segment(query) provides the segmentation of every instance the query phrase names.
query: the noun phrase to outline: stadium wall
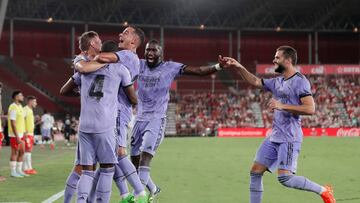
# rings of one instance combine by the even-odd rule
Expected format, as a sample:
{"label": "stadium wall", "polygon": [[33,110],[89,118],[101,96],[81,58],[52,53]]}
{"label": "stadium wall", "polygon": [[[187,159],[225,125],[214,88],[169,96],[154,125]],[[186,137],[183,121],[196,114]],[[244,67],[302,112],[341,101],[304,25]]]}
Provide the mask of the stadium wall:
{"label": "stadium wall", "polygon": [[[311,52],[311,59],[309,59],[309,33],[303,32],[299,33],[295,32],[266,32],[242,31],[240,39],[240,49],[237,49],[237,33],[233,31],[174,29],[164,29],[164,42],[165,58],[186,63],[197,65],[216,61],[218,54],[232,56],[236,58],[239,52],[242,64],[247,65],[257,63],[270,63],[273,58],[275,49],[279,46],[286,44],[295,47],[298,51],[299,59],[299,63],[306,64],[315,62],[315,55],[314,42],[312,43]],[[75,53],[78,53],[77,42],[76,37],[85,31],[85,25],[78,25],[47,23],[14,21],[14,56],[34,56],[38,53],[44,56],[51,57],[72,58],[72,45],[75,49]],[[360,60],[360,33],[318,33],[318,45],[319,63],[329,63],[358,64]],[[119,26],[114,26],[88,25],[87,29],[97,31],[103,40],[111,39],[116,40],[123,27]],[[3,35],[0,41],[0,55],[9,55],[10,49],[10,22],[7,20],[4,25]],[[151,38],[160,39],[160,28],[144,28],[148,39]],[[75,40],[71,36],[71,30],[73,26],[75,30]],[[143,55],[143,47],[141,47],[137,53],[142,57]]]}

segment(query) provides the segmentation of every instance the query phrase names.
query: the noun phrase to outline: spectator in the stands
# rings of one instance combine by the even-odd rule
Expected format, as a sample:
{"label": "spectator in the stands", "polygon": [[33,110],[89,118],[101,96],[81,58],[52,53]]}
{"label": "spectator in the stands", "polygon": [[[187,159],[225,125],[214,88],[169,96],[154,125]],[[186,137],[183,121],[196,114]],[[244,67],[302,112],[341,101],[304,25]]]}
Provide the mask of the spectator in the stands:
{"label": "spectator in the stands", "polygon": [[48,64],[45,62],[41,60],[41,57],[39,53],[38,52],[35,56],[35,57],[32,62],[33,65],[41,69],[42,70],[47,70],[48,68]]}

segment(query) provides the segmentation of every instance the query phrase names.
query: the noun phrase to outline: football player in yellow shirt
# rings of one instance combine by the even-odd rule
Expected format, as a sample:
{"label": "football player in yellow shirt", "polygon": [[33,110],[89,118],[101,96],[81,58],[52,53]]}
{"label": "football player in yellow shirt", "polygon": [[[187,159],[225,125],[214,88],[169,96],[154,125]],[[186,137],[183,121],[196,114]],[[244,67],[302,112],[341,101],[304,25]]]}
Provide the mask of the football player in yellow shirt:
{"label": "football player in yellow shirt", "polygon": [[24,97],[21,91],[15,90],[12,94],[13,103],[9,106],[8,115],[8,133],[10,138],[11,152],[10,161],[11,177],[20,178],[27,176],[22,170],[24,150],[25,146],[23,137],[25,129],[25,122],[22,104]]}
{"label": "football player in yellow shirt", "polygon": [[34,142],[34,128],[35,124],[33,110],[37,105],[37,101],[36,97],[32,96],[28,96],[27,99],[27,104],[24,108],[25,128],[25,135],[24,133],[25,139],[25,147],[24,162],[23,166],[24,172],[25,174],[32,175],[37,174],[36,170],[32,168],[31,154]]}

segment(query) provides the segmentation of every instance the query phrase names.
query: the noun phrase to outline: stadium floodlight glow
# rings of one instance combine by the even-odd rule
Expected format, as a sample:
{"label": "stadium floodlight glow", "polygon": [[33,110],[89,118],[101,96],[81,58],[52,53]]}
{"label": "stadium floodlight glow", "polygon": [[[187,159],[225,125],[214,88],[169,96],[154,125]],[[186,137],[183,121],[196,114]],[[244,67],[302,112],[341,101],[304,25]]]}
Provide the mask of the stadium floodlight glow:
{"label": "stadium floodlight glow", "polygon": [[53,18],[51,17],[50,17],[45,21],[49,23],[53,22]]}
{"label": "stadium floodlight glow", "polygon": [[124,21],[123,24],[123,26],[126,26],[124,27],[128,26],[128,22],[126,21]]}
{"label": "stadium floodlight glow", "polygon": [[354,27],[353,30],[353,32],[358,32],[358,28],[356,27]]}
{"label": "stadium floodlight glow", "polygon": [[280,32],[281,31],[281,27],[279,26],[277,26],[275,30],[277,31],[275,32]]}
{"label": "stadium floodlight glow", "polygon": [[200,30],[204,30],[205,29],[205,25],[203,24],[200,25]]}

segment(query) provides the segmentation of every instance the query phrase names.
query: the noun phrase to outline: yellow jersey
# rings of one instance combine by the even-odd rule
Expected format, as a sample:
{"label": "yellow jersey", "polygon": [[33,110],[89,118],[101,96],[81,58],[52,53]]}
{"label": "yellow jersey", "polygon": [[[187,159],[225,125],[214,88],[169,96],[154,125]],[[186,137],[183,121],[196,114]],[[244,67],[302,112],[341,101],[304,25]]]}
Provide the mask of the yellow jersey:
{"label": "yellow jersey", "polygon": [[23,108],[25,123],[25,129],[26,135],[33,135],[34,133],[34,117],[33,110],[27,105]]}
{"label": "yellow jersey", "polygon": [[15,137],[11,124],[10,120],[15,120],[16,124],[15,123],[17,133],[19,137],[22,137],[24,133],[25,129],[25,122],[23,108],[21,104],[12,103],[9,107],[8,112],[8,131],[9,137]]}

